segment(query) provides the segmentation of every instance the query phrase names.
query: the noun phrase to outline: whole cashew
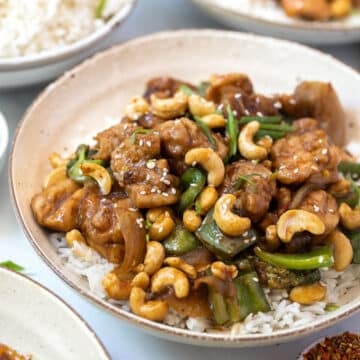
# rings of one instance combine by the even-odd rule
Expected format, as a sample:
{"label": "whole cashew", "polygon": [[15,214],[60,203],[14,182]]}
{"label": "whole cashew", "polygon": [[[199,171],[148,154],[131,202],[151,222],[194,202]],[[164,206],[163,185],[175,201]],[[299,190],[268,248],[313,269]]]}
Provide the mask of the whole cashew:
{"label": "whole cashew", "polygon": [[149,232],[150,239],[160,241],[164,239],[171,233],[175,226],[175,223],[170,214],[168,208],[164,207],[162,208],[153,208],[148,211],[146,216],[148,221],[152,222]]}
{"label": "whole cashew", "polygon": [[112,179],[108,171],[102,166],[98,164],[94,163],[84,163],[80,165],[80,167],[81,171],[84,175],[92,177],[98,184],[100,190],[103,195],[107,195],[110,193],[112,185]]}
{"label": "whole cashew", "polygon": [[150,98],[152,107],[152,110],[154,114],[164,119],[169,119],[178,117],[184,114],[187,108],[188,102],[188,97],[183,91],[179,91],[171,98],[167,98],[163,99],[159,98],[153,93]]}
{"label": "whole cashew", "polygon": [[43,187],[46,188],[52,185],[67,179],[66,170],[66,166],[64,165],[65,166],[60,166],[53,169],[46,177],[43,184]]}
{"label": "whole cashew", "polygon": [[290,242],[294,234],[298,232],[307,231],[315,235],[320,235],[324,233],[326,229],[324,224],[318,216],[313,213],[304,210],[296,209],[286,211],[286,212],[281,215],[276,225],[278,237],[284,242]]}
{"label": "whole cashew", "polygon": [[238,145],[241,155],[245,158],[249,160],[262,160],[266,158],[268,154],[268,150],[264,147],[255,144],[253,139],[260,127],[260,123],[257,121],[252,121],[244,126],[239,135],[238,140]]}
{"label": "whole cashew", "polygon": [[130,294],[131,288],[131,280],[129,279],[120,279],[115,273],[111,272],[110,272],[103,277],[102,281],[102,285],[107,295],[111,298],[117,300],[123,300],[128,299]]}
{"label": "whole cashew", "polygon": [[225,281],[235,279],[238,274],[238,270],[236,266],[234,265],[228,265],[226,264],[221,261],[216,261],[211,264],[211,271],[213,275]]}
{"label": "whole cashew", "polygon": [[150,281],[150,277],[149,276],[146,272],[142,271],[144,272],[140,272],[132,279],[131,284],[132,287],[139,287],[145,290],[149,285]]}
{"label": "whole cashew", "polygon": [[360,228],[360,209],[356,208],[357,209],[352,209],[350,206],[345,203],[341,203],[340,207],[339,208],[340,221],[343,226],[347,229],[350,230],[354,230]]}
{"label": "whole cashew", "polygon": [[215,113],[216,109],[215,105],[212,101],[208,101],[204,98],[199,95],[195,94],[194,94],[189,97],[188,101],[189,107],[190,112],[195,116],[199,116],[200,117],[214,113]]}
{"label": "whole cashew", "polygon": [[169,257],[165,259],[164,263],[170,266],[178,269],[181,270],[187,274],[190,278],[195,279],[197,275],[197,272],[194,266],[187,263],[182,259],[179,257]]}
{"label": "whole cashew", "polygon": [[340,230],[336,230],[330,234],[328,238],[329,242],[333,245],[334,249],[334,266],[333,266],[336,271],[342,271],[346,269],[351,263],[353,258],[353,248],[351,242]]}
{"label": "whole cashew", "polygon": [[219,227],[221,231],[230,236],[238,236],[242,234],[246,231],[250,229],[251,225],[251,220],[246,217],[241,217],[237,215],[232,212],[232,208],[236,199],[235,195],[229,194],[223,194],[217,201],[214,208],[214,212],[213,217],[216,223]]}
{"label": "whole cashew", "polygon": [[185,158],[185,163],[188,165],[192,165],[197,163],[201,165],[208,173],[207,179],[208,185],[217,187],[221,184],[224,178],[225,173],[225,169],[224,164],[222,160],[219,155],[210,148],[193,148],[186,153]]}
{"label": "whole cashew", "polygon": [[148,103],[143,97],[139,96],[136,96],[132,98],[131,99],[125,108],[125,116],[134,121],[138,120],[141,116],[145,114],[149,111],[150,107]]}
{"label": "whole cashew", "polygon": [[194,232],[200,227],[202,220],[201,216],[198,215],[196,211],[191,209],[188,209],[184,211],[183,216],[183,224],[185,228],[191,232]]}
{"label": "whole cashew", "polygon": [[206,116],[201,117],[201,119],[210,129],[214,128],[218,128],[225,127],[226,123],[226,120],[222,115],[214,113],[215,114],[204,115]]}
{"label": "whole cashew", "polygon": [[332,17],[337,18],[341,18],[347,16],[350,12],[352,8],[352,4],[351,0],[333,0],[330,5],[331,13]]}
{"label": "whole cashew", "polygon": [[265,237],[266,243],[270,250],[274,250],[278,248],[280,245],[281,244],[279,239],[277,233],[276,225],[272,225],[274,224],[267,226],[265,232]]}
{"label": "whole cashew", "polygon": [[158,293],[168,286],[173,286],[175,292],[176,298],[183,298],[187,297],[189,293],[190,287],[189,281],[185,273],[173,267],[164,267],[159,270],[152,276],[151,283],[151,293]]}
{"label": "whole cashew", "polygon": [[146,301],[146,295],[145,291],[141,288],[136,286],[131,289],[129,302],[131,309],[135,314],[150,320],[155,321],[161,321],[165,318],[168,313],[169,308],[168,304],[164,301],[160,300]]}
{"label": "whole cashew", "polygon": [[213,207],[216,202],[218,198],[218,193],[216,189],[213,187],[209,186],[202,190],[202,191],[199,195],[196,202],[199,208],[198,212],[199,211],[200,215],[204,215],[205,214]]}
{"label": "whole cashew", "polygon": [[163,262],[165,257],[165,250],[162,244],[156,241],[149,241],[146,246],[147,246],[146,254],[144,260],[144,271],[148,274],[150,275],[154,273],[161,268]]}
{"label": "whole cashew", "polygon": [[313,304],[318,301],[320,301],[324,299],[326,295],[326,287],[317,282],[313,284],[305,285],[294,287],[291,291],[289,297],[291,301],[304,305],[309,305]]}

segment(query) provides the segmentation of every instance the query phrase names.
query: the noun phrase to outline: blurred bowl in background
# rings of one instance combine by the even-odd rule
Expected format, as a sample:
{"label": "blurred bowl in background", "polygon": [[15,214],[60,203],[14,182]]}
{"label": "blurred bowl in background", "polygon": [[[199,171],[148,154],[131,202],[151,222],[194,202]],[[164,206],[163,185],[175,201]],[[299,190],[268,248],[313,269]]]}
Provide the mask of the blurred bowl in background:
{"label": "blurred bowl in background", "polygon": [[6,153],[7,147],[9,140],[9,135],[7,123],[5,118],[1,112],[0,113],[0,171],[2,170],[6,161]]}

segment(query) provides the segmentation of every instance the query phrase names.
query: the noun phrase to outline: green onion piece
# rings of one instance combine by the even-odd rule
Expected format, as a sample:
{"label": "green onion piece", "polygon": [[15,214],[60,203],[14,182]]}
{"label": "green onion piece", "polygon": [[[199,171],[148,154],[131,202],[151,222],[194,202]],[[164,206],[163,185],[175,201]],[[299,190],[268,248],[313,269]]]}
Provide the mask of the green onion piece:
{"label": "green onion piece", "polygon": [[189,96],[190,96],[192,95],[196,93],[188,86],[184,84],[180,86],[180,90]]}
{"label": "green onion piece", "polygon": [[262,124],[280,124],[282,121],[282,117],[280,116],[266,116],[262,117],[258,116],[244,116],[240,119],[239,124],[245,124],[253,121],[257,121]]}
{"label": "green onion piece", "polygon": [[353,248],[353,258],[352,262],[356,264],[360,264],[360,232],[358,231],[354,231],[352,232],[347,232],[345,233],[349,239]]}
{"label": "green onion piece", "polygon": [[100,19],[102,17],[104,9],[105,9],[106,4],[107,0],[99,0],[98,4],[95,10],[95,17],[96,19]]}
{"label": "green onion piece", "polygon": [[287,132],[282,131],[266,130],[260,130],[256,133],[255,138],[256,141],[264,137],[268,136],[275,140],[282,138],[286,136]]}
{"label": "green onion piece", "polygon": [[260,130],[280,131],[286,132],[290,132],[294,131],[294,127],[290,125],[284,124],[283,125],[279,124],[260,124]]}
{"label": "green onion piece", "polygon": [[340,308],[340,306],[334,303],[327,303],[324,309],[325,311],[330,312],[334,311]]}
{"label": "green onion piece", "polygon": [[0,262],[0,266],[4,267],[17,272],[21,272],[25,270],[25,268],[20,265],[17,264],[9,260],[8,261]]}
{"label": "green onion piece", "polygon": [[350,173],[351,174],[360,176],[360,163],[344,161],[341,161],[338,166],[338,170],[343,173],[346,174]]}
{"label": "green onion piece", "polygon": [[197,90],[198,90],[199,95],[203,97],[206,95],[206,92],[208,88],[210,85],[210,83],[206,81],[202,81],[199,85]]}
{"label": "green onion piece", "polygon": [[239,175],[238,178],[235,183],[233,187],[234,190],[238,190],[241,186],[242,187],[245,182],[247,182],[252,185],[255,186],[255,184],[251,179],[251,177],[256,176],[261,176],[261,174],[255,173],[250,173],[252,174],[243,175]]}
{"label": "green onion piece", "polygon": [[231,157],[236,155],[237,151],[237,145],[238,129],[238,125],[236,120],[234,116],[230,105],[228,104],[226,108],[228,117],[226,127],[226,133],[229,137],[230,142],[229,143],[229,149],[226,161],[228,161]]}
{"label": "green onion piece", "polygon": [[195,116],[194,115],[194,119],[196,123],[200,128],[206,136],[212,148],[215,149],[217,148],[217,144],[214,138],[210,129],[199,117]]}
{"label": "green onion piece", "polygon": [[135,129],[133,133],[130,138],[131,145],[132,144],[134,144],[136,140],[136,136],[139,134],[147,134],[151,132],[153,130],[151,129]]}

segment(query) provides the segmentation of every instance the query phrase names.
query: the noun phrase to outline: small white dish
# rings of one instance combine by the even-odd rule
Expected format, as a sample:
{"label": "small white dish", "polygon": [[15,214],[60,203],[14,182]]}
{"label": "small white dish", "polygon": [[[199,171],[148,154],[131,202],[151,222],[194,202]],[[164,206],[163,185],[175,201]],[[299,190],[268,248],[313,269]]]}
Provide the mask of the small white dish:
{"label": "small white dish", "polygon": [[9,135],[7,123],[2,113],[0,111],[0,172],[2,169],[6,161],[6,153],[7,147],[9,140]]}
{"label": "small white dish", "polygon": [[93,54],[100,49],[100,41],[111,34],[130,14],[136,4],[136,0],[127,0],[121,8],[102,26],[87,36],[73,43],[60,48],[35,54],[20,57],[0,58],[0,89],[16,88],[45,82],[50,80],[65,72],[68,69]]}
{"label": "small white dish", "polygon": [[109,360],[111,359],[95,334],[77,313],[54,294],[36,282],[24,276],[4,268],[0,267],[0,342],[9,346],[22,354],[32,355],[34,360],[77,360],[81,359],[94,360]]}
{"label": "small white dish", "polygon": [[348,43],[355,42],[360,40],[360,14],[354,14],[341,21],[328,21],[324,22],[316,21],[307,21],[288,17],[275,0],[193,0],[194,3],[211,16],[220,22],[236,29],[245,30],[269,36],[318,45]]}

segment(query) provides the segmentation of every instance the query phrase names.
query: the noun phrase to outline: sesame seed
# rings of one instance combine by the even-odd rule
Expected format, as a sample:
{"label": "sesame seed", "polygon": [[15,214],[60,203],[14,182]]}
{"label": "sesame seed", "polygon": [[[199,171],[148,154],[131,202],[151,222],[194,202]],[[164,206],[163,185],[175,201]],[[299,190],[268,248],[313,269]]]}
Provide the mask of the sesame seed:
{"label": "sesame seed", "polygon": [[249,240],[254,241],[256,240],[256,236],[254,236]]}
{"label": "sesame seed", "polygon": [[299,169],[297,168],[294,169],[294,174],[298,174],[299,173]]}
{"label": "sesame seed", "polygon": [[143,146],[144,142],[141,138],[139,141],[139,146]]}
{"label": "sesame seed", "polygon": [[257,112],[256,115],[260,117],[263,117],[264,116],[262,112]]}
{"label": "sesame seed", "polygon": [[161,190],[159,189],[158,189],[155,191],[159,194],[161,194]]}
{"label": "sesame seed", "polygon": [[165,179],[164,178],[163,183],[169,186],[171,182],[169,181],[171,180]]}
{"label": "sesame seed", "polygon": [[331,208],[327,210],[330,212],[328,213],[335,213],[335,210]]}
{"label": "sesame seed", "polygon": [[315,212],[319,212],[320,211],[320,207],[315,204],[314,203],[313,208]]}
{"label": "sesame seed", "polygon": [[153,146],[152,145],[151,141],[146,141],[146,145],[149,147]]}
{"label": "sesame seed", "polygon": [[132,212],[136,212],[139,210],[137,208],[133,208],[131,207],[127,209]]}
{"label": "sesame seed", "polygon": [[192,166],[195,167],[197,163],[195,160],[193,163],[192,161]]}
{"label": "sesame seed", "polygon": [[238,113],[236,110],[233,110],[232,112],[235,117],[237,117]]}
{"label": "sesame seed", "polygon": [[242,236],[246,237],[247,235],[248,237],[248,231],[245,231]]}
{"label": "sesame seed", "polygon": [[292,99],[289,100],[289,102],[291,105],[295,105],[296,104],[296,100],[292,98]]}
{"label": "sesame seed", "polygon": [[126,130],[128,128],[129,124],[127,122],[124,126],[124,130]]}
{"label": "sesame seed", "polygon": [[240,93],[236,93],[234,96],[235,99],[240,99],[242,96],[242,94]]}
{"label": "sesame seed", "polygon": [[220,104],[217,109],[217,110],[222,111],[222,110],[224,106],[223,104]]}
{"label": "sesame seed", "polygon": [[279,109],[283,108],[282,107],[282,105],[280,101],[278,101],[273,104],[274,108]]}
{"label": "sesame seed", "polygon": [[326,155],[328,153],[328,149],[327,148],[323,148],[325,149],[322,149],[321,153],[324,155]]}
{"label": "sesame seed", "polygon": [[245,239],[244,242],[246,244],[248,244],[249,243],[249,239]]}
{"label": "sesame seed", "polygon": [[247,116],[251,115],[250,114],[249,110],[245,109],[244,112],[245,115]]}
{"label": "sesame seed", "polygon": [[147,173],[146,176],[146,181],[149,181],[151,179],[151,175]]}
{"label": "sesame seed", "polygon": [[170,191],[172,194],[176,194],[177,191],[173,186],[170,190]]}
{"label": "sesame seed", "polygon": [[140,195],[144,195],[147,193],[145,192],[147,191],[143,190],[139,192]]}
{"label": "sesame seed", "polygon": [[139,228],[143,228],[143,224],[144,220],[143,218],[137,218],[136,220],[137,226],[138,224]]}
{"label": "sesame seed", "polygon": [[259,104],[260,102],[260,98],[258,97],[257,96],[255,100],[256,104]]}
{"label": "sesame seed", "polygon": [[163,232],[164,229],[162,225],[160,226],[159,226],[158,230],[160,233]]}
{"label": "sesame seed", "polygon": [[259,280],[256,276],[255,278],[254,276],[253,281],[258,282],[259,282]]}
{"label": "sesame seed", "polygon": [[151,193],[155,193],[156,192],[156,188],[154,187],[151,188]]}
{"label": "sesame seed", "polygon": [[167,197],[169,196],[169,194],[165,192],[164,193],[163,191],[162,196]]}

